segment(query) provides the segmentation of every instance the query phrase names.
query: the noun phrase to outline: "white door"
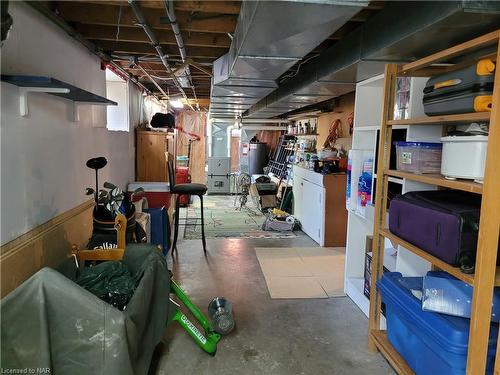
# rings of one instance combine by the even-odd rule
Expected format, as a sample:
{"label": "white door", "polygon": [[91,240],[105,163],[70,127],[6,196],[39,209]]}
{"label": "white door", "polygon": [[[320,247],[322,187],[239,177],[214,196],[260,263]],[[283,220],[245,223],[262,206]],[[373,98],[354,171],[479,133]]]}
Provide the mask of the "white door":
{"label": "white door", "polygon": [[323,203],[324,195],[324,187],[316,185],[306,180],[303,180],[302,203],[302,218],[301,222],[303,231],[315,241],[322,245],[323,231],[322,225],[324,214],[324,207]]}

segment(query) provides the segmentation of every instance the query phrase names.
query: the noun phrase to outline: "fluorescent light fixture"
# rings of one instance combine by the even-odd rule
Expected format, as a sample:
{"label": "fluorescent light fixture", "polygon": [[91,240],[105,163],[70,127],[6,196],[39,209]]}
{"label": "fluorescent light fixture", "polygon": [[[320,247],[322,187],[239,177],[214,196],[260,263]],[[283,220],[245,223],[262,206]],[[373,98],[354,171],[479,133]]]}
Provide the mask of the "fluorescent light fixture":
{"label": "fluorescent light fixture", "polygon": [[185,106],[184,105],[181,100],[169,100],[169,104],[174,108],[177,109],[181,109]]}

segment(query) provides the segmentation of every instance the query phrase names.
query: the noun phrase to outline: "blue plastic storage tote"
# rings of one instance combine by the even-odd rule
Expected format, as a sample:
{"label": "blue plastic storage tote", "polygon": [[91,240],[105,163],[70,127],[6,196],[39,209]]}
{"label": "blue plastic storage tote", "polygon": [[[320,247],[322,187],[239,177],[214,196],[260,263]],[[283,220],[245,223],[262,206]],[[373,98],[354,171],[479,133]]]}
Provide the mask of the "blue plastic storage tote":
{"label": "blue plastic storage tote", "polygon": [[[382,295],[382,299],[386,306],[387,337],[394,347],[406,361],[411,369],[418,375],[445,375],[465,374],[466,367],[470,320],[466,318],[460,318],[422,310],[421,301],[412,294],[411,290],[422,291],[422,277],[404,277],[399,273],[385,273],[377,286]],[[498,324],[492,324],[487,361],[487,374],[492,373],[498,333]]]}
{"label": "blue plastic storage tote", "polygon": [[151,215],[151,243],[161,246],[163,254],[167,255],[170,245],[170,228],[168,214],[166,207],[160,207],[158,208],[154,208],[144,209],[143,211]]}

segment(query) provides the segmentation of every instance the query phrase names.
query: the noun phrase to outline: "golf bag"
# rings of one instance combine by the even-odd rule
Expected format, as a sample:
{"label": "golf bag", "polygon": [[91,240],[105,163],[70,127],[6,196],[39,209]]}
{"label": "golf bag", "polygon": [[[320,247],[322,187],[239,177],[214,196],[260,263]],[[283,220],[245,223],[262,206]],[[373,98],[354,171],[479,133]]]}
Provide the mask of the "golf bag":
{"label": "golf bag", "polygon": [[[115,216],[102,205],[95,205],[93,212],[93,227],[92,236],[87,245],[87,249],[109,249],[117,247],[117,233],[115,227]],[[126,195],[123,201],[124,214],[127,220],[126,237],[126,243],[146,242],[146,234],[140,225],[135,220],[135,207]]]}

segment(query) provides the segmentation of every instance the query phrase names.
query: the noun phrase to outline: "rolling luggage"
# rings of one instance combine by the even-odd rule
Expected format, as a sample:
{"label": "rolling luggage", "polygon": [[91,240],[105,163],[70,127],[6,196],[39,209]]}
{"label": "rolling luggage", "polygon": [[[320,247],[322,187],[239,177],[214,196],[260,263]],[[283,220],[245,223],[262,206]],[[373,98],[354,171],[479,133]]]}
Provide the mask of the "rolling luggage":
{"label": "rolling luggage", "polygon": [[453,266],[460,266],[463,272],[470,273],[474,272],[475,256],[477,244],[480,213],[481,195],[453,190],[438,190],[436,191],[421,191],[409,192],[394,198],[390,203],[389,216],[389,228],[392,233]]}
{"label": "rolling luggage", "polygon": [[423,97],[424,111],[428,116],[437,115],[442,115],[491,111],[495,64],[492,60],[484,59],[473,65],[466,68],[437,76],[429,79],[423,91],[424,95]]}

